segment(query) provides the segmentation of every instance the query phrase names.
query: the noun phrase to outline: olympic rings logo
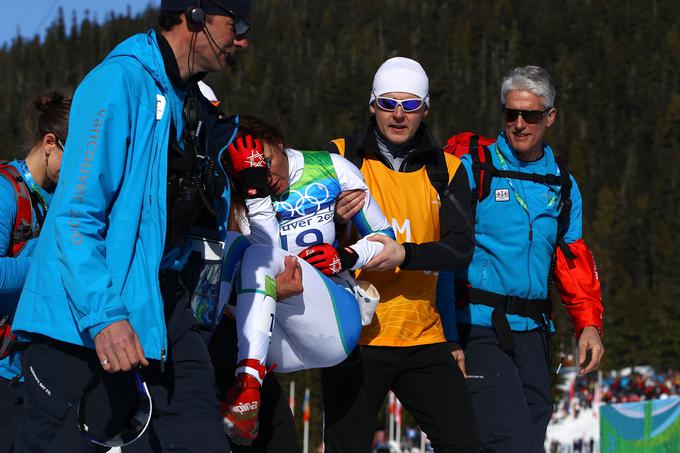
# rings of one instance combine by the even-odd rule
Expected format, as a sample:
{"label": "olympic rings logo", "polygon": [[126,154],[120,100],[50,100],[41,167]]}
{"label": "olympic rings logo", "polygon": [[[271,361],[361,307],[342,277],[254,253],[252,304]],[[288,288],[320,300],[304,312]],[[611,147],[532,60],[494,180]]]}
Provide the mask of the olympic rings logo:
{"label": "olympic rings logo", "polygon": [[304,209],[315,205],[315,212],[321,209],[323,204],[330,200],[330,192],[326,186],[317,182],[308,184],[303,193],[297,190],[289,190],[288,200],[295,199],[294,204],[287,201],[275,201],[274,206],[275,210],[282,213],[285,217],[307,214]]}

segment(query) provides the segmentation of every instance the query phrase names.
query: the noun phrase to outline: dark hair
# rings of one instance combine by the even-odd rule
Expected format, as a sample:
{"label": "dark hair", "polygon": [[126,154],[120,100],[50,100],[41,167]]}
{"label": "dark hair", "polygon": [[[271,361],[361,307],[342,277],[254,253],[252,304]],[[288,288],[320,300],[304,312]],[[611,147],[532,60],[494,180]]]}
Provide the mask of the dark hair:
{"label": "dark hair", "polygon": [[262,142],[266,142],[275,147],[278,151],[282,151],[285,147],[285,142],[282,132],[276,126],[258,118],[246,115],[239,115],[239,120],[238,131],[236,135],[236,138],[247,135],[251,135],[256,138],[259,138]]}
{"label": "dark hair", "polygon": [[31,148],[43,140],[44,136],[49,133],[54,134],[59,141],[64,144],[68,134],[68,127],[69,113],[71,105],[71,98],[67,98],[63,93],[57,91],[53,91],[44,94],[38,95],[30,102],[26,109],[25,118],[25,125],[30,138],[27,148]]}
{"label": "dark hair", "polygon": [[[261,119],[246,115],[239,115],[238,131],[234,139],[247,135],[251,135],[256,138],[273,146],[277,152],[282,152],[285,147],[284,137],[281,131],[275,126]],[[240,193],[234,186],[235,183],[234,178],[230,178],[231,188],[231,208],[228,221],[230,229],[240,232],[239,220],[247,215],[247,208],[245,202]],[[231,168],[230,161],[224,168]]]}
{"label": "dark hair", "polygon": [[161,11],[158,17],[158,25],[161,31],[170,31],[172,28],[181,23],[181,15],[185,13],[182,12],[170,11]]}
{"label": "dark hair", "polygon": [[[161,11],[159,15],[157,20],[158,26],[161,31],[171,31],[174,27],[182,23],[181,17],[186,12],[168,11]],[[206,23],[213,23],[213,15],[207,14],[205,20]],[[203,26],[194,27],[191,31],[199,31]],[[190,28],[193,26],[189,23]]]}

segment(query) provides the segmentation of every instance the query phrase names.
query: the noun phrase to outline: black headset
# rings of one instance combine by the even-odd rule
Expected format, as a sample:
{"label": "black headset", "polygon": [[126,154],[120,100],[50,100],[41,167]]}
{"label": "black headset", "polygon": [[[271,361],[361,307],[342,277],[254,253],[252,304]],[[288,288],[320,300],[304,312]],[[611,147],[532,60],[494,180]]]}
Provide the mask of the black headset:
{"label": "black headset", "polygon": [[197,6],[191,6],[185,11],[185,15],[189,24],[195,27],[201,28],[205,25],[206,19],[206,14],[202,6],[202,0],[197,0]]}

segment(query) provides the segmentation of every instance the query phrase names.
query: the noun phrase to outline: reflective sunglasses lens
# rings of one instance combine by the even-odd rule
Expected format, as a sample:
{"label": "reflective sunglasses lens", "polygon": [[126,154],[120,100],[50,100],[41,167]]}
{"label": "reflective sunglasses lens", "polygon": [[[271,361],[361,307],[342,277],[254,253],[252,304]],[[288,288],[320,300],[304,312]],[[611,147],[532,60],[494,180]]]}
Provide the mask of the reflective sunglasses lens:
{"label": "reflective sunglasses lens", "polygon": [[408,99],[401,101],[401,103],[402,107],[405,112],[412,112],[417,110],[420,109],[424,102],[420,99]]}
{"label": "reflective sunglasses lens", "polygon": [[388,98],[377,98],[376,102],[379,107],[384,110],[391,111],[393,111],[398,105],[398,101],[394,99]]}

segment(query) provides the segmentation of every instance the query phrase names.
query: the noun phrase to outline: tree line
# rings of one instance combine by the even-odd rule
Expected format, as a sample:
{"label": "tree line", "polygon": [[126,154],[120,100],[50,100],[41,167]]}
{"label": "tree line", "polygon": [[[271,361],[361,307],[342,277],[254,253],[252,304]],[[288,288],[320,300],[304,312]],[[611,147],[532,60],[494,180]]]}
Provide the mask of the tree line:
{"label": "tree line", "polygon": [[[393,56],[407,56],[420,61],[430,76],[431,107],[427,122],[442,145],[451,134],[469,130],[494,137],[499,131],[499,80],[513,66],[535,64],[548,68],[557,84],[557,122],[547,133],[547,140],[564,159],[580,185],[584,203],[584,237],[593,250],[599,267],[605,308],[605,369],[645,363],[660,369],[680,367],[680,256],[680,173],[680,6],[673,0],[637,2],[531,0],[513,1],[376,0],[372,1],[259,0],[254,2],[249,50],[237,54],[237,66],[207,77],[228,111],[256,115],[282,126],[289,146],[316,150],[333,138],[354,132],[369,118],[368,101],[374,73],[383,60]],[[50,87],[73,91],[82,77],[125,37],[154,26],[158,11],[150,9],[137,16],[110,14],[101,25],[88,18],[79,21],[62,10],[43,40],[19,38],[0,49],[0,158],[12,158],[22,155],[25,108],[30,97]],[[554,313],[559,330],[553,341],[556,352],[571,350],[572,338],[566,312],[558,305]],[[317,371],[297,373],[298,402],[306,382],[312,382],[312,401],[320,401]],[[312,427],[312,439],[320,439],[320,421]]]}

